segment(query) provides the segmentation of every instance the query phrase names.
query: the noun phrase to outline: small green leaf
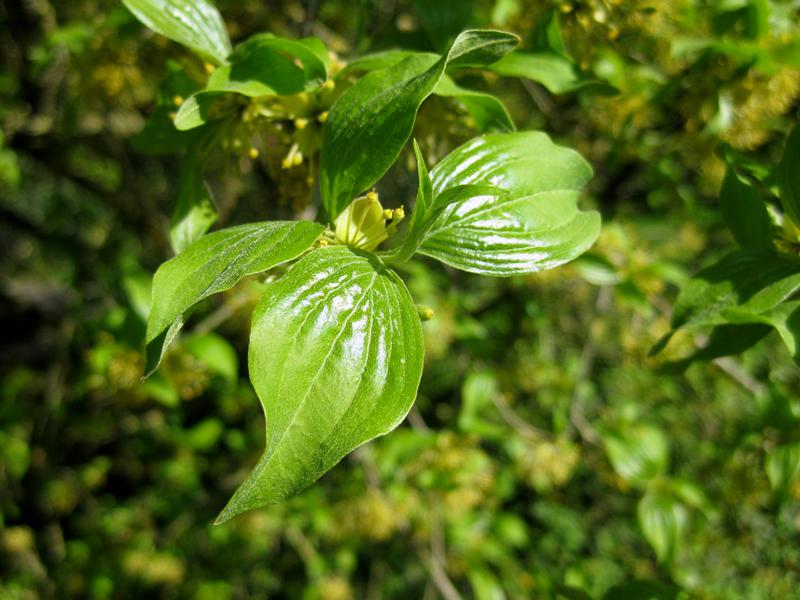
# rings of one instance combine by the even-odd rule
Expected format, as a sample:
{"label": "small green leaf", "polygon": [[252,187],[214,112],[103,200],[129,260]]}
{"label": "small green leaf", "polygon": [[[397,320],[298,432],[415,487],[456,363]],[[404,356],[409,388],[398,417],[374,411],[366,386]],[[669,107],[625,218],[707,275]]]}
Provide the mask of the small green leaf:
{"label": "small green leaf", "polygon": [[435,88],[434,93],[439,96],[454,98],[463,104],[474,120],[478,130],[482,132],[496,131],[507,132],[516,130],[514,124],[503,102],[493,95],[464,88],[458,85],[448,76],[444,75]]}
{"label": "small green leaf", "polygon": [[743,250],[729,254],[717,263],[697,273],[681,291],[677,299],[673,315],[673,329],[685,326],[699,327],[729,323],[728,315],[739,312],[761,314],[773,308],[800,289],[800,259],[766,250]]}
{"label": "small green leaf", "polygon": [[320,161],[320,183],[323,202],[329,219],[333,220],[356,196],[379,180],[395,161],[410,136],[419,106],[433,92],[448,66],[484,66],[496,60],[517,43],[516,36],[495,31],[473,30],[459,35],[445,56],[421,53],[413,54],[388,68],[368,73],[342,95],[332,108],[325,128]]}
{"label": "small green leaf", "polygon": [[265,271],[277,265],[295,258],[308,249],[324,229],[322,225],[310,222],[267,222],[242,225],[218,231],[202,237],[174,258],[161,265],[154,276],[151,309],[147,327],[147,374],[151,373],[159,364],[167,347],[180,331],[187,313],[196,303],[213,294],[229,289],[245,276]]}
{"label": "small green leaf", "polygon": [[729,167],[722,185],[720,193],[720,205],[724,219],[739,245],[746,249],[772,248],[773,228],[766,206],[759,193],[748,183],[740,178],[733,169]]}
{"label": "small green leaf", "polygon": [[201,158],[196,145],[192,144],[187,151],[182,165],[177,202],[171,218],[170,237],[174,251],[179,253],[205,233],[217,219],[218,215],[210,191],[205,185],[202,172],[205,161]]}
{"label": "small green leaf", "polygon": [[639,524],[646,539],[653,549],[659,562],[670,564],[679,551],[688,525],[689,515],[687,508],[670,494],[655,487],[650,488],[638,504],[638,516]]}
{"label": "small green leaf", "polygon": [[[683,359],[667,362],[659,367],[658,371],[667,374],[676,374],[681,373],[695,361],[710,361],[720,357],[740,354],[755,345],[771,332],[769,325],[758,324],[758,318],[754,316],[749,323],[734,323],[715,326],[708,337],[708,341],[701,347]],[[667,344],[665,343],[652,354],[655,354]]]}
{"label": "small green leaf", "polygon": [[642,424],[627,427],[619,431],[608,432],[601,437],[610,461],[616,473],[628,483],[634,485],[641,485],[666,471],[668,465],[669,453],[667,439],[661,430],[652,426]]}
{"label": "small green leaf", "polygon": [[783,501],[788,494],[792,485],[800,476],[800,441],[769,449],[766,454],[764,467],[771,487],[779,501]]}
{"label": "small green leaf", "polygon": [[467,30],[458,35],[447,53],[447,67],[485,67],[491,65],[513,50],[519,44],[519,39],[515,34],[494,30]]}
{"label": "small green leaf", "polygon": [[316,250],[297,262],[284,277],[271,284],[254,312],[249,355],[250,376],[266,415],[267,438],[266,450],[252,473],[236,492],[217,520],[219,524],[242,512],[281,501],[310,485],[356,447],[395,428],[406,415],[414,401],[421,376],[424,352],[421,326],[413,301],[401,280],[373,256],[340,245]]}
{"label": "small green leaf", "polygon": [[590,86],[597,87],[600,92],[611,93],[615,91],[613,87],[595,79],[585,77],[574,63],[563,56],[553,52],[532,52],[516,51],[506,55],[491,66],[490,70],[504,77],[520,77],[539,83],[553,94],[562,94],[571,92]]}
{"label": "small green leaf", "polygon": [[544,134],[537,132],[492,134],[473,139],[448,155],[431,172],[435,205],[439,203],[448,190],[467,185],[476,186],[474,193],[450,203],[434,218],[418,251],[462,270],[488,275],[503,276],[534,272],[554,267],[577,257],[591,246],[599,233],[600,219],[597,213],[579,211],[577,207],[578,190],[591,177],[591,168],[576,152],[556,145]]}
{"label": "small green leaf", "polygon": [[302,40],[293,40],[282,38],[269,34],[260,34],[252,37],[238,46],[230,57],[229,64],[219,68],[212,75],[207,86],[207,90],[221,90],[238,93],[250,97],[279,94],[290,95],[318,87],[324,83],[327,78],[327,62],[320,57],[320,50],[326,50],[321,41],[313,37]]}
{"label": "small green leaf", "polygon": [[234,113],[235,105],[227,92],[217,91],[208,91],[204,90],[193,94],[182,103],[174,119],[174,126],[179,131],[187,131],[201,126],[209,121],[217,120]]}
{"label": "small green leaf", "polygon": [[231,51],[231,44],[221,16],[213,4],[207,0],[122,0],[125,5],[136,17],[139,21],[152,30],[195,51],[201,56],[218,64],[224,63]]}
{"label": "small green leaf", "polygon": [[193,356],[205,364],[210,371],[221,376],[229,383],[233,384],[237,382],[239,373],[239,359],[233,346],[224,338],[213,333],[194,335],[182,341],[182,346]]}
{"label": "small green leaf", "polygon": [[777,168],[777,177],[780,188],[780,199],[784,210],[796,226],[800,227],[800,125],[796,125],[787,139],[782,159]]}

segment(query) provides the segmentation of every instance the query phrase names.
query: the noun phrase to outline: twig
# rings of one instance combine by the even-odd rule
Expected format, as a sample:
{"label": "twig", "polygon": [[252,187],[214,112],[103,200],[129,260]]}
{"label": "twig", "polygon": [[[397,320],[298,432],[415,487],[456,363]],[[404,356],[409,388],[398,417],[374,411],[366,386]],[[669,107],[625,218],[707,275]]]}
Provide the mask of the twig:
{"label": "twig", "polygon": [[[581,383],[590,377],[595,358],[595,347],[589,334],[581,352],[579,372],[577,376],[570,407],[570,422],[586,442],[595,445],[599,445],[601,440],[584,413],[583,398]],[[596,303],[597,313],[601,315],[607,313],[611,306],[611,291],[609,287],[602,287],[598,294]]]}
{"label": "twig", "polygon": [[550,432],[537,428],[531,425],[526,421],[520,417],[508,403],[502,395],[498,394],[494,394],[492,398],[493,402],[498,410],[502,419],[515,430],[523,436],[532,437],[549,436]]}
{"label": "twig", "polygon": [[755,396],[760,396],[764,394],[766,390],[765,386],[742,370],[739,364],[729,357],[722,357],[711,361],[714,365]]}
{"label": "twig", "polygon": [[439,516],[438,505],[431,512],[431,535],[430,552],[423,550],[419,550],[419,555],[433,582],[445,600],[463,600],[463,598],[449,578],[443,566],[445,558],[444,536]]}
{"label": "twig", "polygon": [[415,403],[411,409],[407,416],[407,420],[413,429],[418,432],[426,432],[430,431],[430,430]]}

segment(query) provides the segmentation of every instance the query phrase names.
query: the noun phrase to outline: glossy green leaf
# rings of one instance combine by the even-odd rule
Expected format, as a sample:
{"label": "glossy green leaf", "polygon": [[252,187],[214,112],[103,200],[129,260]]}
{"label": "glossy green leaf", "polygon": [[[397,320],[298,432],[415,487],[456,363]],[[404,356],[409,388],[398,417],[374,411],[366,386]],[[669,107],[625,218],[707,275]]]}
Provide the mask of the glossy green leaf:
{"label": "glossy green leaf", "polygon": [[771,487],[779,500],[784,500],[792,485],[800,476],[800,442],[796,442],[776,447],[767,450],[764,467]]}
{"label": "glossy green leaf", "polygon": [[597,213],[579,211],[577,207],[578,191],[591,175],[591,168],[576,152],[556,145],[544,134],[536,132],[492,134],[473,139],[448,155],[431,172],[435,205],[451,189],[465,185],[484,186],[450,204],[435,216],[418,251],[460,269],[485,275],[505,276],[534,272],[554,267],[577,257],[591,246],[599,233],[600,219]]}
{"label": "glossy green leaf", "polygon": [[246,510],[282,501],[311,484],[356,447],[395,428],[407,414],[415,398],[422,371],[424,351],[421,326],[414,303],[401,280],[373,256],[338,245],[314,251],[296,263],[285,276],[270,285],[253,315],[249,357],[250,376],[265,411],[267,432],[266,450],[258,464],[216,520],[221,523]]}
{"label": "glossy green leaf", "polygon": [[265,271],[275,266],[296,258],[311,246],[323,230],[323,226],[312,222],[298,221],[294,222],[267,222],[247,224],[218,231],[202,237],[174,258],[161,265],[154,276],[151,309],[147,327],[147,374],[151,373],[159,364],[167,347],[180,331],[188,312],[196,303],[213,294],[229,289],[245,276]]}
{"label": "glossy green leaf", "polygon": [[795,225],[800,226],[800,125],[795,125],[787,140],[782,158],[777,169],[777,176],[780,189],[780,199],[784,210]]}
{"label": "glossy green leaf", "polygon": [[653,549],[659,561],[666,563],[672,562],[679,551],[688,525],[689,513],[686,507],[670,494],[653,486],[639,502],[637,513],[640,527],[646,539]]}
{"label": "glossy green leaf", "polygon": [[231,51],[231,44],[221,15],[212,3],[207,0],[122,0],[125,5],[136,17],[139,21],[152,30],[195,51],[201,56],[218,64],[224,63]]}
{"label": "glossy green leaf", "polygon": [[720,206],[726,223],[741,247],[748,249],[772,248],[773,227],[765,204],[757,190],[739,177],[733,169],[729,168],[724,179],[720,193]]}
{"label": "glossy green leaf", "polygon": [[219,68],[214,72],[209,80],[207,90],[235,92],[250,97],[278,94],[285,95],[296,94],[322,85],[327,78],[327,63],[319,53],[325,48],[321,41],[311,38],[300,40],[293,40],[282,38],[269,34],[259,34],[238,45],[229,59],[229,64]]}
{"label": "glossy green leaf", "polygon": [[516,36],[500,32],[476,30],[464,32],[458,36],[447,54],[443,57],[433,54],[414,54],[388,68],[368,73],[342,95],[332,108],[324,132],[320,168],[320,182],[323,204],[330,219],[334,219],[357,195],[375,183],[395,161],[410,136],[419,106],[435,89],[448,65],[469,66],[483,66],[495,61],[517,43]]}
{"label": "glossy green leaf", "polygon": [[666,437],[660,429],[647,425],[628,426],[620,431],[607,432],[602,438],[608,457],[616,473],[631,485],[640,485],[665,472],[668,465],[669,449]]}
{"label": "glossy green leaf", "polygon": [[448,76],[444,75],[435,88],[434,93],[439,96],[453,98],[459,101],[466,109],[475,121],[475,125],[479,131],[484,132],[494,131],[507,132],[516,130],[514,124],[505,106],[501,100],[492,95],[464,88],[458,85]]}
{"label": "glossy green leaf", "polygon": [[489,68],[497,74],[506,77],[520,77],[539,83],[553,94],[562,94],[572,92],[588,86],[597,86],[600,92],[613,93],[614,88],[597,80],[584,76],[573,62],[554,52],[534,52],[516,51],[506,55]]}
{"label": "glossy green leaf", "polygon": [[205,185],[203,177],[203,166],[205,161],[201,157],[201,153],[193,143],[188,149],[182,164],[177,202],[171,218],[170,238],[174,252],[179,253],[205,233],[217,219],[218,215],[210,191]]}

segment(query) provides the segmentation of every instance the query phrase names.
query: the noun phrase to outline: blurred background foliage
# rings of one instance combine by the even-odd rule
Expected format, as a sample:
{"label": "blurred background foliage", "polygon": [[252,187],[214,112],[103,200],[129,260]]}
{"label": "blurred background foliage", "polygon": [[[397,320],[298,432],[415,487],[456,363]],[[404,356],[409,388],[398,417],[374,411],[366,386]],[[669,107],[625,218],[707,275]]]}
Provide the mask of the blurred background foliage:
{"label": "blurred background foliage", "polygon": [[[144,121],[178,95],[174,73],[202,72],[202,65],[179,46],[147,31],[115,0],[5,0],[0,3],[0,314],[0,598],[214,598],[272,597],[335,600],[351,598],[800,598],[800,375],[774,334],[740,356],[694,364],[683,374],[663,374],[649,349],[669,328],[671,305],[691,273],[733,247],[716,202],[727,159],[753,173],[776,163],[800,107],[800,3],[796,0],[500,0],[218,1],[234,42],[258,31],[320,37],[344,62],[356,54],[388,48],[438,49],[465,26],[493,26],[517,32],[531,56],[527,79],[466,74],[468,85],[502,96],[520,129],[542,129],[585,154],[596,170],[586,202],[604,212],[604,230],[591,253],[563,269],[506,280],[475,277],[423,261],[404,266],[414,297],[436,313],[426,325],[426,365],[417,405],[399,430],[360,449],[310,489],[282,505],[249,513],[221,527],[209,524],[263,450],[263,415],[245,374],[248,319],[265,282],[253,279],[203,304],[159,373],[142,383],[142,344],[152,272],[170,254],[168,229],[181,158],[169,141],[142,143]],[[279,140],[262,155],[221,152],[207,176],[225,224],[276,217],[313,217],[308,170],[280,169],[272,161],[286,153]],[[457,101],[436,97],[424,105],[414,134],[432,163],[475,132],[475,122]],[[391,172],[380,192],[390,205],[409,204],[417,185],[411,156]],[[671,347],[688,351],[703,341],[687,335]]]}

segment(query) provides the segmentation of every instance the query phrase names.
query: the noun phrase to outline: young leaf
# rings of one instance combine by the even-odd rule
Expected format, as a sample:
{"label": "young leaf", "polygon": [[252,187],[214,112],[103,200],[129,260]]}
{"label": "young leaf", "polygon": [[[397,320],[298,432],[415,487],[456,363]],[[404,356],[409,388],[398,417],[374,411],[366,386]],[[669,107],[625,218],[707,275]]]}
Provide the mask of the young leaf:
{"label": "young leaf", "polygon": [[223,64],[231,51],[231,44],[221,16],[213,4],[207,0],[121,0],[139,21],[152,30],[197,52],[200,56],[217,64]]}
{"label": "young leaf", "polygon": [[192,95],[182,103],[174,119],[174,125],[177,130],[186,131],[199,127],[209,121],[220,119],[233,113],[235,105],[228,97],[228,93],[221,91],[211,91],[203,90]]}
{"label": "young leaf", "polygon": [[174,258],[161,265],[154,276],[151,310],[147,326],[147,374],[151,373],[158,366],[168,345],[181,329],[187,313],[196,303],[213,294],[229,289],[245,276],[265,271],[284,262],[294,259],[308,249],[324,229],[322,225],[305,221],[290,222],[262,222],[228,228],[202,237]]}
{"label": "young leaf", "polygon": [[182,165],[177,202],[171,218],[170,237],[173,249],[179,253],[205,233],[217,219],[218,215],[211,195],[203,180],[202,171],[204,162],[196,145],[192,144],[187,151]]}
{"label": "young leaf", "polygon": [[777,176],[781,194],[780,200],[784,210],[795,225],[800,226],[800,125],[795,125],[787,140],[782,158],[777,169]]}
{"label": "young leaf", "polygon": [[278,94],[285,95],[296,94],[322,85],[327,78],[327,63],[319,56],[321,41],[311,38],[303,40],[293,40],[282,38],[269,34],[260,34],[250,38],[238,46],[230,57],[229,64],[219,68],[212,75],[207,86],[208,90],[221,90],[238,93],[250,97]]}
{"label": "young leaf", "polygon": [[447,67],[486,67],[496,62],[515,48],[519,42],[519,38],[511,33],[493,30],[468,30],[457,36],[447,54]]}
{"label": "young leaf", "polygon": [[507,276],[544,270],[574,259],[590,247],[599,233],[600,219],[596,212],[580,212],[577,207],[578,190],[591,177],[591,168],[576,152],[556,145],[544,134],[536,132],[484,135],[458,148],[442,160],[431,172],[435,205],[448,190],[460,186],[482,186],[451,203],[434,218],[419,249],[420,252],[460,269],[485,275]]}
{"label": "young leaf", "polygon": [[424,349],[421,326],[414,303],[401,280],[373,256],[338,245],[314,251],[296,263],[285,276],[270,285],[254,313],[249,354],[250,376],[266,415],[267,445],[261,460],[218,517],[218,524],[250,509],[279,502],[307,487],[356,447],[395,428],[406,415],[415,398],[422,371]]}
{"label": "young leaf", "polygon": [[771,330],[769,325],[761,324],[754,318],[751,323],[730,323],[716,326],[712,329],[707,342],[688,356],[679,360],[669,361],[659,366],[658,371],[665,374],[680,374],[695,361],[710,361],[720,357],[740,354],[756,344],[769,334]]}
{"label": "young leaf", "polygon": [[665,472],[668,465],[669,451],[668,445],[665,435],[660,429],[647,425],[641,425],[628,427],[620,431],[610,432],[602,436],[604,446],[615,472],[628,483],[634,485],[640,485]]}
{"label": "young leaf", "polygon": [[495,131],[508,132],[516,129],[512,120],[503,102],[493,95],[467,89],[458,85],[448,76],[444,74],[433,92],[438,96],[454,98],[463,104],[474,120],[478,130],[482,132]]}
{"label": "young leaf", "polygon": [[448,65],[468,66],[484,66],[496,60],[516,44],[516,36],[493,31],[473,30],[459,34],[446,56],[420,53],[411,55],[389,68],[368,73],[342,95],[332,108],[325,128],[320,163],[320,182],[323,204],[330,219],[334,219],[357,195],[375,183],[395,161],[410,135],[420,105],[435,89]]}
{"label": "young leaf", "polygon": [[765,204],[757,190],[744,181],[729,167],[722,185],[720,193],[720,205],[724,219],[740,246],[747,249],[772,248],[773,227]]}
{"label": "young leaf", "polygon": [[554,52],[530,52],[516,51],[506,55],[488,68],[502,77],[520,77],[539,83],[552,93],[557,95],[572,92],[590,86],[597,86],[599,91],[610,94],[615,91],[613,87],[597,80],[585,77],[574,63],[566,58]]}
{"label": "young leaf", "polygon": [[649,490],[639,502],[638,511],[638,520],[645,537],[655,552],[659,562],[668,563],[672,562],[680,548],[688,525],[689,515],[687,508],[670,494],[655,488]]}
{"label": "young leaf", "polygon": [[697,273],[681,291],[676,302],[673,315],[673,330],[685,326],[699,327],[724,324],[730,321],[728,314],[741,313],[761,314],[773,308],[800,289],[800,259],[766,250],[743,250],[729,254],[717,263]]}

